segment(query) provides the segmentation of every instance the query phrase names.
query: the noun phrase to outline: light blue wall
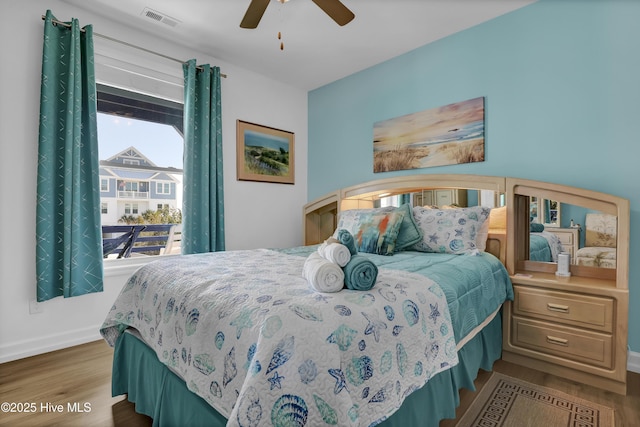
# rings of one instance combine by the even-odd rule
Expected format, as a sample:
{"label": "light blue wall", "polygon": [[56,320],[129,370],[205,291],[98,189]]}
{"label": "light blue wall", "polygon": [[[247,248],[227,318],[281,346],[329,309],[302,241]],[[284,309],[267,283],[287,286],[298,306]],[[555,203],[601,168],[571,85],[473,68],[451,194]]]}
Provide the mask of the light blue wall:
{"label": "light blue wall", "polygon": [[[554,182],[617,195],[631,200],[630,301],[629,341],[632,351],[640,352],[640,245],[640,24],[640,1],[622,0],[542,0],[529,6],[431,44],[313,91],[309,95],[308,194],[310,201],[332,190],[365,181],[410,173],[466,173],[507,176]],[[374,174],[372,147],[373,123],[382,120],[472,98],[486,96],[486,141],[485,162],[400,172]]]}

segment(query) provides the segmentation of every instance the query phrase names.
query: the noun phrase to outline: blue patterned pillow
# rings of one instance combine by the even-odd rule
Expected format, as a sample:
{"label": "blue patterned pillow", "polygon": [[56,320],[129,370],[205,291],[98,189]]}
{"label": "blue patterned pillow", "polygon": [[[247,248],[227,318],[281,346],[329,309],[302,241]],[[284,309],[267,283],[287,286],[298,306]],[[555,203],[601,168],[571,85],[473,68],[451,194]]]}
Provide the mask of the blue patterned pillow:
{"label": "blue patterned pillow", "polygon": [[337,230],[346,229],[353,235],[358,251],[383,255],[392,255],[395,249],[399,231],[404,219],[404,212],[395,208],[392,210],[373,209],[353,210],[342,211],[334,237],[336,237]]}
{"label": "blue patterned pillow", "polygon": [[489,219],[490,208],[480,207],[475,207],[452,209],[431,209],[420,207],[414,207],[413,211],[416,222],[423,232],[423,239],[412,248],[415,250],[425,252],[438,253],[465,254],[479,249],[476,242],[483,224]]}

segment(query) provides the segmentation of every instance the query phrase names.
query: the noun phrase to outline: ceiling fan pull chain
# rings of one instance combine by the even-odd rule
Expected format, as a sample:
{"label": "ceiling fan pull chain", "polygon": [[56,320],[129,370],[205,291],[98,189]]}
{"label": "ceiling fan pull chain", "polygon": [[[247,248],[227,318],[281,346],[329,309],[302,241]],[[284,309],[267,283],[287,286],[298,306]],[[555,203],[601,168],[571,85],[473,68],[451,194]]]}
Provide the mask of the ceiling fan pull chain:
{"label": "ceiling fan pull chain", "polygon": [[[289,1],[287,0],[278,0],[280,3],[278,10],[278,16],[279,14],[281,25],[283,21],[283,19],[282,8],[285,2]],[[278,35],[278,40],[280,40],[280,50],[283,51],[284,49],[284,44],[283,44],[281,32],[279,30]]]}

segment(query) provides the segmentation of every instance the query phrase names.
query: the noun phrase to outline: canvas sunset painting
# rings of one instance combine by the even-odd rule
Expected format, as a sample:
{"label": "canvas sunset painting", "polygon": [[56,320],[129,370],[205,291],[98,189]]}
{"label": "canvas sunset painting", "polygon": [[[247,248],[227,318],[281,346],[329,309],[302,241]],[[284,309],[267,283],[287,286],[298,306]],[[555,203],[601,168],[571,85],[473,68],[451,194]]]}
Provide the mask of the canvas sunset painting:
{"label": "canvas sunset painting", "polygon": [[484,161],[484,96],[394,118],[374,123],[374,173]]}

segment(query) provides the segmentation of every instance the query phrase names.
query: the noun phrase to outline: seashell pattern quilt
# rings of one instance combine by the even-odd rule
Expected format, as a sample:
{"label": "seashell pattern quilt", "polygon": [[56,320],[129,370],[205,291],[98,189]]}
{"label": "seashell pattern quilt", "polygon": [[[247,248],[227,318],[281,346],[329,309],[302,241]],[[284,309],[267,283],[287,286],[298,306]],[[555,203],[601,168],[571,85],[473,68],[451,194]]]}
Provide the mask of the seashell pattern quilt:
{"label": "seashell pattern quilt", "polygon": [[362,426],[375,425],[390,416],[410,393],[421,387],[436,374],[458,364],[456,342],[446,297],[439,285],[423,275],[392,269],[380,269],[376,285],[369,292],[346,290],[335,293],[316,293],[301,275],[304,257],[267,249],[221,252],[160,259],[144,266],[131,276],[107,316],[99,332],[112,347],[126,328],[134,327],[155,351],[160,361],[179,374],[189,389],[204,399],[229,420],[228,426],[317,426],[321,425]]}

